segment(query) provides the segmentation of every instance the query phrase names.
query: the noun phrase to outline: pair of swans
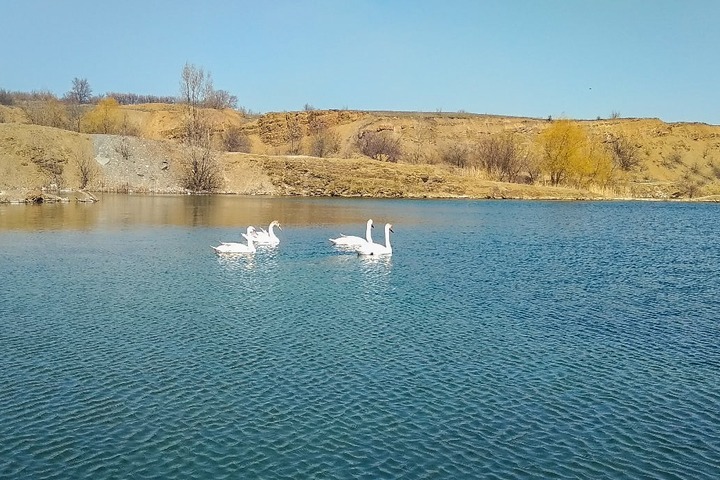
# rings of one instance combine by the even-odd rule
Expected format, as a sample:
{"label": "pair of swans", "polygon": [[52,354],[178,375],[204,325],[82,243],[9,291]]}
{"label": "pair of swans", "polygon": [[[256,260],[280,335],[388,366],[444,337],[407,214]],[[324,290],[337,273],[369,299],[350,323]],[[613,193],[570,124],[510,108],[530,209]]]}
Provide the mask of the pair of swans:
{"label": "pair of swans", "polygon": [[252,226],[248,226],[246,232],[241,235],[247,240],[247,244],[234,242],[223,242],[217,247],[212,247],[217,254],[231,254],[252,253],[256,252],[255,244],[264,245],[275,246],[279,244],[279,239],[274,232],[274,226],[282,230],[278,221],[274,220],[270,224],[267,231],[262,228],[259,232]]}
{"label": "pair of swans", "polygon": [[388,223],[385,226],[385,245],[377,243],[372,241],[371,231],[374,227],[372,219],[369,219],[366,224],[366,235],[364,239],[357,236],[349,236],[342,234],[340,237],[330,240],[334,245],[353,249],[358,255],[369,256],[392,255],[392,248],[390,240],[390,233],[394,233],[392,229],[392,225]]}
{"label": "pair of swans", "polygon": [[273,220],[269,225],[268,230],[260,229],[260,231],[256,230],[256,228],[252,234],[246,233],[242,235],[249,241],[251,236],[252,241],[260,245],[268,245],[275,246],[279,244],[280,240],[277,236],[274,231],[274,226],[281,230],[282,230],[280,224],[277,220]]}

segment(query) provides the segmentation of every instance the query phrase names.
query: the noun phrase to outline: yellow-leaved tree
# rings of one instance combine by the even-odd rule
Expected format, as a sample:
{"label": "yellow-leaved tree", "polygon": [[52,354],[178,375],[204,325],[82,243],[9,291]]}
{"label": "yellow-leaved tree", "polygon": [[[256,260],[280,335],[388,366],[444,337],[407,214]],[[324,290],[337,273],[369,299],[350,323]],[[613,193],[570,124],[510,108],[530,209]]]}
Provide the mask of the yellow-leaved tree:
{"label": "yellow-leaved tree", "polygon": [[594,185],[604,188],[609,187],[614,181],[616,169],[610,152],[597,141],[588,137],[586,143],[576,164],[572,166],[569,177],[570,182],[578,187],[584,188],[588,188]]}
{"label": "yellow-leaved tree", "polygon": [[598,142],[591,138],[582,126],[576,122],[568,120],[556,120],[539,135],[537,140],[540,153],[540,167],[543,173],[549,177],[552,185],[570,184],[577,187],[586,188],[592,185],[606,187],[612,182],[615,169],[610,153]]}
{"label": "yellow-leaved tree", "polygon": [[87,113],[82,119],[81,123],[83,131],[87,133],[91,133],[114,134],[119,133],[122,127],[123,120],[120,109],[119,104],[116,99],[110,97],[102,99],[98,102],[97,106]]}
{"label": "yellow-leaved tree", "polygon": [[538,141],[540,153],[540,167],[543,173],[549,176],[552,185],[556,186],[566,182],[571,173],[581,161],[587,141],[587,136],[584,130],[577,123],[566,120],[556,120],[538,136]]}

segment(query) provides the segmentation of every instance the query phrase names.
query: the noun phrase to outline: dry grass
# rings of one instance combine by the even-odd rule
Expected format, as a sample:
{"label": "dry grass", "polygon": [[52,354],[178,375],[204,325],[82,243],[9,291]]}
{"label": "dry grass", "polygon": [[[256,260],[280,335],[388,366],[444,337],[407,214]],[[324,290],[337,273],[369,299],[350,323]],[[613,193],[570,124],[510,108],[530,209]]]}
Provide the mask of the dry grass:
{"label": "dry grass", "polygon": [[93,155],[90,136],[48,127],[6,123],[0,125],[0,190],[11,189],[36,189],[50,186],[55,180],[50,171],[41,167],[55,162],[62,170],[62,184],[58,187],[77,188],[79,181],[78,160]]}
{"label": "dry grass", "polygon": [[264,169],[283,195],[308,195],[401,198],[552,198],[560,199],[601,198],[597,195],[573,189],[502,183],[479,178],[480,174],[476,171],[433,165],[392,164],[366,158],[330,159],[305,157],[253,156],[254,160]]}
{"label": "dry grass", "polygon": [[224,193],[231,193],[247,195],[269,195],[276,194],[276,189],[272,182],[270,177],[257,163],[250,155],[239,153],[225,153],[221,159],[225,184],[223,188]]}
{"label": "dry grass", "polygon": [[[248,194],[371,196],[425,198],[463,197],[484,198],[608,198],[618,197],[668,198],[674,195],[686,195],[682,189],[692,189],[694,198],[720,195],[720,127],[701,124],[667,124],[656,119],[614,119],[581,122],[598,139],[621,135],[632,140],[640,159],[640,168],[623,176],[623,180],[610,187],[591,191],[494,182],[483,171],[469,168],[460,169],[441,164],[439,152],[451,145],[468,145],[498,133],[513,133],[524,146],[532,147],[536,135],[550,124],[542,119],[444,113],[322,111],[318,112],[291,112],[305,134],[301,147],[306,152],[309,147],[310,122],[320,121],[340,138],[341,149],[333,159],[287,155],[287,113],[248,117],[231,110],[210,110],[205,113],[212,120],[217,138],[229,127],[241,129],[251,140],[251,154],[229,153],[219,155],[224,177],[223,192]],[[37,189],[52,184],[51,175],[41,169],[38,162],[50,158],[62,161],[64,187],[77,188],[79,184],[77,159],[93,150],[90,136],[47,127],[28,125],[26,118],[18,108],[0,107],[0,126],[0,190]],[[121,107],[129,122],[145,139],[164,140],[162,148],[144,148],[146,162],[141,164],[136,156],[114,169],[105,165],[93,188],[120,191],[151,191],[155,188],[172,190],[171,186],[148,183],[154,168],[168,158],[171,170],[182,149],[175,140],[181,131],[183,111],[180,105],[149,104]],[[399,138],[406,157],[399,163],[385,163],[358,156],[354,141],[362,131],[384,131]]]}

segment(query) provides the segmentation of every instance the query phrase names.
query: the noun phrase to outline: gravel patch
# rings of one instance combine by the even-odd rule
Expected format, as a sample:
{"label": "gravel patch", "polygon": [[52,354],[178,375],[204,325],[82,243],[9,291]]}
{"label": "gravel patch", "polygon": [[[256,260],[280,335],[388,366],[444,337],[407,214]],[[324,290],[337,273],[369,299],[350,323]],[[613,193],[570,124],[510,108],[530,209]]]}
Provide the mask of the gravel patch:
{"label": "gravel patch", "polygon": [[180,162],[181,152],[178,146],[167,141],[151,140],[128,136],[101,134],[92,134],[92,139],[95,159],[100,167],[102,174],[97,180],[102,190],[168,193],[181,193],[185,191],[180,184]]}

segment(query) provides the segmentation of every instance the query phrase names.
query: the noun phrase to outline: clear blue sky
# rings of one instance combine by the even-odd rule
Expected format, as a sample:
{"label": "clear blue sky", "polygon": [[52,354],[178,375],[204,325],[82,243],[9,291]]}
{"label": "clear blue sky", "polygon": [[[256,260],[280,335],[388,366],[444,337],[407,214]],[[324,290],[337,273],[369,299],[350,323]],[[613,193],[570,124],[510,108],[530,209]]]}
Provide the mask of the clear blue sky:
{"label": "clear blue sky", "polygon": [[237,96],[239,105],[256,112],[301,110],[306,103],[320,109],[337,108],[372,110],[467,112],[523,116],[592,119],[617,113],[625,117],[656,117],[669,122],[687,121],[720,124],[720,0],[273,0],[267,1],[185,0],[0,0],[0,88],[25,91],[49,90],[61,96],[70,89],[73,77],[87,78],[95,95],[111,91],[177,96],[181,69],[187,61],[212,73],[215,87]]}

